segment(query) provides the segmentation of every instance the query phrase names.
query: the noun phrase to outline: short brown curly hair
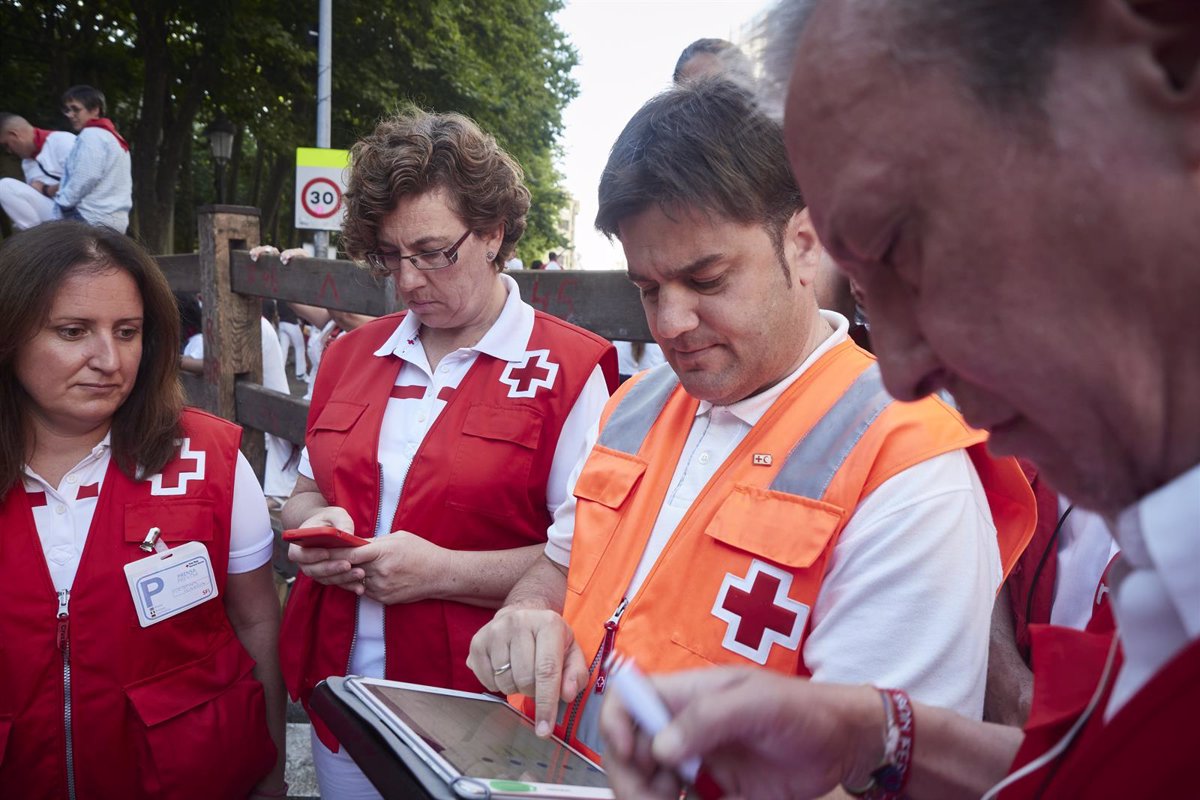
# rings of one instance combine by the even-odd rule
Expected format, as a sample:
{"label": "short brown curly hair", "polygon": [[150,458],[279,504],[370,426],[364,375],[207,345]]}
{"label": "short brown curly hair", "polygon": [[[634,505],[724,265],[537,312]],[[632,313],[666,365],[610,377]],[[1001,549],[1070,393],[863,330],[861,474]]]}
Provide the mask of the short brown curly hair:
{"label": "short brown curly hair", "polygon": [[498,272],[511,256],[526,228],[530,197],[520,165],[470,119],[457,113],[432,113],[410,107],[379,123],[374,132],[357,142],[351,150],[351,172],[345,197],[347,209],[342,235],[343,250],[354,260],[363,265],[367,253],[377,250],[379,227],[384,217],[394,210],[401,198],[440,188],[448,191],[452,208],[475,233],[486,233],[503,224],[504,236],[493,263]]}

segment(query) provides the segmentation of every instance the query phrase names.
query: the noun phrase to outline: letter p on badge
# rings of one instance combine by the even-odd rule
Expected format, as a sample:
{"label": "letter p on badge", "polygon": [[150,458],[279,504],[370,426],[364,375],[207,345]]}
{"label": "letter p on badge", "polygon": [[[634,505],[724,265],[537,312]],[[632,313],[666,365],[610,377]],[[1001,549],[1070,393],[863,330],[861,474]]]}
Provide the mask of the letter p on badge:
{"label": "letter p on badge", "polygon": [[138,581],[138,587],[143,600],[143,608],[145,608],[148,617],[153,618],[157,616],[154,600],[154,597],[165,589],[165,583],[162,578],[156,576],[144,577]]}

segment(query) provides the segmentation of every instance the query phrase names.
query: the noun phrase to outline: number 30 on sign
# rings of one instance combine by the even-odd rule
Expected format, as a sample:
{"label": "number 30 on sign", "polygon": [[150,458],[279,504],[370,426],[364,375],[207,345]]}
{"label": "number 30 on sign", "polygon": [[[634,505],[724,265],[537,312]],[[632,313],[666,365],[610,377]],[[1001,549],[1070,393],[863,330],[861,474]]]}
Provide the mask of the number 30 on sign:
{"label": "number 30 on sign", "polygon": [[295,226],[300,229],[328,230],[333,231],[340,230],[344,213],[343,195],[349,156],[348,151],[319,148],[297,148],[297,157],[295,211]]}

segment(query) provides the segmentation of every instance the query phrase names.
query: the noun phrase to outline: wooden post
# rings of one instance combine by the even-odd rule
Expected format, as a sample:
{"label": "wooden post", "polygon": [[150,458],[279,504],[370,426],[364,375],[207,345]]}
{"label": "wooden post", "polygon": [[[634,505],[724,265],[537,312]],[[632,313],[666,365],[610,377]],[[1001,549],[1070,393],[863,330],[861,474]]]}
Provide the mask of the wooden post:
{"label": "wooden post", "polygon": [[[204,356],[205,410],[227,420],[236,421],[235,387],[238,382],[262,384],[261,317],[261,301],[258,297],[235,294],[232,289],[230,253],[234,250],[246,250],[260,244],[260,211],[252,206],[209,205],[198,210]],[[242,450],[261,481],[265,465],[265,444],[262,430],[246,429],[242,439]]]}

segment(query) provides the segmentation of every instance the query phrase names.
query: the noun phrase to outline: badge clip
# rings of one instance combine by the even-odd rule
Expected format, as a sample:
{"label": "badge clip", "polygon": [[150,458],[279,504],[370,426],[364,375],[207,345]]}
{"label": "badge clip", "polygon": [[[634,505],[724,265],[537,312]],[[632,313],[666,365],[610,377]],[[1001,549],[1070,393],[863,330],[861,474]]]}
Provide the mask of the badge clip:
{"label": "badge clip", "polygon": [[149,529],[138,548],[147,553],[156,552],[160,553],[164,552],[168,549],[164,542],[160,540],[161,530],[156,526]]}

